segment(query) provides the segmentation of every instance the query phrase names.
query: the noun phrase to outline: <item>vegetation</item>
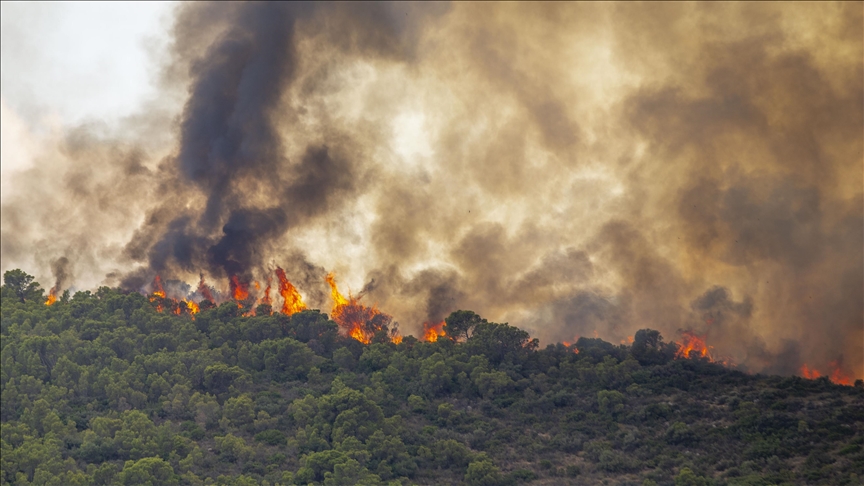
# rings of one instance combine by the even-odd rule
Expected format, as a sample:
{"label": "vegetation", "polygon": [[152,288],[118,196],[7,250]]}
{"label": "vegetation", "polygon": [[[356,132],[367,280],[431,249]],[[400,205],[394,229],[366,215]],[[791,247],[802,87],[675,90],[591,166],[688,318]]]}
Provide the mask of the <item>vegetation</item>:
{"label": "vegetation", "polygon": [[540,350],[525,332],[505,324],[490,323],[470,312],[455,312],[447,322],[458,341],[442,338],[432,344],[409,337],[393,345],[382,332],[369,346],[342,336],[327,315],[311,309],[286,317],[259,306],[258,317],[243,317],[233,301],[191,316],[158,312],[146,296],[108,288],[62,296],[53,306],[44,305],[44,291],[21,271],[6,272],[0,309],[2,319],[0,477],[2,485],[90,485],[465,484],[472,485],[539,484],[670,484],[679,485],[860,484],[864,471],[864,385],[838,386],[825,379],[748,375],[699,359],[673,359],[676,350],[655,331],[639,331],[631,347],[582,337],[574,346],[552,345]]}

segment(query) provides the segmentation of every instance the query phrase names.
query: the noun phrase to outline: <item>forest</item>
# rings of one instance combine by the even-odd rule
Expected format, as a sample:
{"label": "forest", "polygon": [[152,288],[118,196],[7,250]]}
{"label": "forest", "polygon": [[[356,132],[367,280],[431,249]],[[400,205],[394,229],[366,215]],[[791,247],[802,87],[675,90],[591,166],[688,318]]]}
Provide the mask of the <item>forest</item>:
{"label": "forest", "polygon": [[583,337],[571,345],[552,344],[542,348],[524,331],[504,323],[489,322],[469,310],[451,313],[438,340],[392,339],[387,329],[379,329],[366,344],[345,334],[326,312],[305,310],[286,315],[260,304],[252,316],[233,301],[201,307],[195,314],[164,312],[159,302],[139,293],[108,287],[59,295],[46,306],[46,292],[25,272],[16,269],[5,273],[0,305],[2,348],[0,355],[0,484],[6,485],[422,485],[459,484],[483,486],[527,484],[690,485],[861,484],[864,473],[864,382],[844,387],[826,379],[747,374],[696,356],[678,357],[678,346],[649,328],[637,332],[631,345]]}

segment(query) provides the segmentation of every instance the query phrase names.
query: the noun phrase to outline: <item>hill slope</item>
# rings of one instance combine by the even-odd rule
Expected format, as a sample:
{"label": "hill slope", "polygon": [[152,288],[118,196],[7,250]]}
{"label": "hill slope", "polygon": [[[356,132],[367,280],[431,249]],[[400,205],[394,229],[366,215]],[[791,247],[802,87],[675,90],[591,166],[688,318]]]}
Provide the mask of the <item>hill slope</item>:
{"label": "hill slope", "polygon": [[582,337],[574,346],[553,345],[539,351],[527,334],[506,324],[482,323],[466,330],[467,341],[420,342],[409,336],[396,345],[381,334],[369,346],[341,335],[337,325],[318,311],[270,315],[266,306],[254,317],[243,317],[234,301],[191,316],[160,313],[144,295],[106,288],[67,296],[46,307],[41,288],[2,288],[2,355],[0,361],[2,452],[0,483],[6,484],[237,484],[471,484],[859,484],[864,474],[864,386],[838,386],[825,379],[748,375],[699,359],[673,359],[675,349],[652,331],[640,331],[631,347]]}

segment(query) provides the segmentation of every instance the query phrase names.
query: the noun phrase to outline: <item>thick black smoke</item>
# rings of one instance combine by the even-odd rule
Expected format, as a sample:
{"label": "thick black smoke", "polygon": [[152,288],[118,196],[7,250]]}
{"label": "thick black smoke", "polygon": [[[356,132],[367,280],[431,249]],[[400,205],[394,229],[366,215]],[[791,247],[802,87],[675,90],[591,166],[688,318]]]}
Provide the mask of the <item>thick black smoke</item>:
{"label": "thick black smoke", "polygon": [[[292,86],[299,61],[296,50],[298,22],[318,24],[325,18],[324,35],[341,49],[375,57],[400,57],[410,51],[406,9],[386,4],[363,5],[250,2],[231,8],[216,4],[192,5],[179,12],[174,34],[178,40],[194,45],[204,18],[215,25],[227,25],[222,33],[199,55],[190,54],[188,44],[176,46],[177,63],[187,66],[190,92],[180,121],[180,147],[175,160],[180,176],[204,196],[200,209],[181,212],[168,222],[157,216],[140,230],[128,247],[128,254],[134,258],[147,254],[149,267],[126,278],[126,285],[139,288],[152,272],[169,273],[176,268],[188,272],[204,268],[217,277],[238,276],[246,280],[271,257],[271,245],[293,227],[352,200],[364,171],[360,153],[344,150],[351,145],[343,134],[322,134],[322,140],[310,142],[299,161],[289,160],[278,122],[286,117],[284,98]],[[156,209],[153,214],[172,213],[173,200]]]}

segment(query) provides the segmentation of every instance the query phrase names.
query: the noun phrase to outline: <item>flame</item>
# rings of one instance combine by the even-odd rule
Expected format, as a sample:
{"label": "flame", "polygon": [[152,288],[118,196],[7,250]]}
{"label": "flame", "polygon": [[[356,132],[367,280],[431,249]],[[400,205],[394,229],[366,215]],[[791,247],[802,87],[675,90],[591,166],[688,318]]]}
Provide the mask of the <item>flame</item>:
{"label": "flame", "polygon": [[149,297],[150,302],[156,302],[157,304],[156,310],[159,312],[163,312],[163,306],[166,295],[159,275],[156,275],[152,284],[151,285],[154,290],[150,298]]}
{"label": "flame", "polygon": [[49,292],[49,294],[45,302],[45,306],[49,306],[53,304],[57,301],[56,292],[56,287],[52,287]]}
{"label": "flame", "polygon": [[199,308],[198,304],[193,301],[189,300],[184,300],[185,303],[190,314],[194,315],[200,312],[200,308]]}
{"label": "flame", "polygon": [[841,367],[842,363],[838,360],[835,360],[828,364],[831,368],[830,380],[837,384],[851,386],[852,384],[852,379],[842,371]]}
{"label": "flame", "polygon": [[809,379],[815,379],[820,377],[822,375],[816,370],[810,370],[805,362],[802,366],[800,372],[803,377]]}
{"label": "flame", "polygon": [[267,285],[264,291],[264,296],[260,299],[259,303],[265,305],[272,306],[272,301],[270,293],[271,293],[271,281],[269,276],[267,280]]}
{"label": "flame", "polygon": [[206,284],[202,273],[198,286],[198,292],[202,295],[204,299],[208,300],[211,302],[215,303],[215,300],[208,286]]}
{"label": "flame", "polygon": [[713,360],[709,352],[709,346],[706,346],[705,339],[706,336],[700,336],[691,331],[682,331],[682,342],[677,343],[680,347],[676,354],[676,358],[691,358],[691,353],[695,352],[699,357],[706,358],[712,361]]}
{"label": "flame", "polygon": [[[275,272],[279,280],[279,292],[283,299],[283,304],[281,312],[286,315],[291,315],[306,309],[305,305],[300,294],[287,278],[285,272],[281,267],[277,267]],[[268,284],[268,293],[270,288]]]}
{"label": "flame", "polygon": [[423,322],[424,333],[423,337],[425,341],[430,342],[435,342],[441,337],[447,335],[444,329],[445,321],[441,321],[440,323],[435,324],[431,324],[427,322]]}
{"label": "flame", "polygon": [[163,287],[160,276],[156,275],[152,284],[153,289],[154,287],[153,295],[160,298],[165,298],[166,294]]}
{"label": "flame", "polygon": [[[830,381],[836,384],[850,386],[852,385],[852,378],[845,373],[842,369],[842,364],[841,360],[834,360],[829,363],[830,373],[825,375],[829,378]],[[800,373],[802,377],[813,380],[824,376],[818,370],[809,368],[806,363],[801,366]]]}
{"label": "flame", "polygon": [[325,278],[328,284],[331,288],[331,295],[334,302],[334,310],[338,307],[345,305],[349,303],[342,295],[338,290],[335,280],[335,276],[331,271]]}
{"label": "flame", "polygon": [[[374,307],[367,307],[359,303],[359,299],[349,295],[347,299],[339,292],[333,273],[329,273],[325,279],[331,288],[331,294],[334,304],[331,314],[332,319],[342,328],[345,334],[365,344],[369,344],[376,332],[386,328],[391,320],[390,316],[379,311]],[[395,328],[390,331],[390,341],[397,344],[402,342],[402,336]]]}
{"label": "flame", "polygon": [[627,336],[627,338],[620,341],[621,344],[632,344],[634,341],[634,336]]}
{"label": "flame", "polygon": [[576,335],[573,339],[573,343],[566,341],[562,341],[562,344],[567,347],[572,349],[575,354],[579,354],[579,350],[575,347],[575,343],[579,340],[580,336]]}
{"label": "flame", "polygon": [[249,297],[248,284],[242,283],[236,275],[232,275],[230,278],[229,286],[230,284],[231,293],[234,299],[234,300],[238,302],[238,307],[242,308],[241,302],[245,300]]}

